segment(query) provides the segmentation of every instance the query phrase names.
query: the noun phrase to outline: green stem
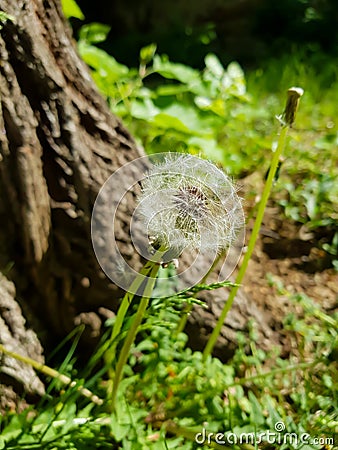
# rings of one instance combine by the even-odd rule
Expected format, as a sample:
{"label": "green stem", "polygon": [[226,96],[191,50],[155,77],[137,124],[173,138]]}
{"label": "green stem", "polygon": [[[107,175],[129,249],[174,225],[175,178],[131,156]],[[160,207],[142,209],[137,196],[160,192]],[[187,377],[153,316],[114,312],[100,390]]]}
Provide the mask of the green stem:
{"label": "green stem", "polygon": [[105,346],[107,349],[104,354],[104,360],[107,366],[111,376],[113,376],[112,371],[112,365],[115,359],[116,353],[116,349],[118,341],[117,338],[121,331],[125,317],[130,305],[131,304],[136,292],[137,292],[144,281],[144,279],[149,277],[149,273],[152,271],[153,265],[153,261],[148,261],[143,267],[130,286],[128,291],[123,298],[117,314],[115,322],[113,327],[111,336],[108,342]]}
{"label": "green stem", "polygon": [[137,311],[133,320],[123,344],[116,366],[114,379],[112,391],[111,400],[112,408],[114,409],[118,387],[122,377],[123,369],[127,361],[130,351],[132,345],[134,341],[137,334],[138,329],[142,321],[143,317],[148,305],[151,294],[153,290],[156,279],[157,274],[160,266],[158,262],[148,262],[152,264],[152,268],[146,283],[143,296],[140,301]]}
{"label": "green stem", "polygon": [[264,187],[261,200],[258,207],[257,215],[250,238],[247,250],[245,254],[235,282],[236,286],[232,287],[230,294],[221,314],[204,350],[203,355],[204,361],[210,355],[216,343],[227,315],[233,304],[236,294],[243,279],[255,246],[263,219],[264,213],[273,184],[282,152],[285,146],[287,134],[295,119],[300,99],[304,92],[302,88],[291,87],[287,92],[287,99],[285,109],[282,115],[278,118],[283,126],[280,134],[276,151],[273,153],[272,160],[267,180]]}
{"label": "green stem", "polygon": [[[261,200],[258,208],[257,215],[249,242],[247,250],[245,254],[235,282],[236,285],[240,285],[244,277],[248,264],[253,252],[259,233],[268,199],[272,188],[280,156],[285,146],[287,133],[290,125],[286,124],[282,128],[279,138],[277,148],[273,155],[271,165],[266,183],[263,191]],[[210,355],[216,343],[228,313],[231,308],[238,290],[240,286],[236,286],[231,289],[230,294],[216,325],[208,341],[203,353],[204,360]]]}
{"label": "green stem", "polygon": [[[175,333],[177,335],[182,332],[185,328],[187,321],[189,315],[192,310],[193,306],[192,304],[189,304],[185,306],[181,314],[182,314]],[[196,295],[195,293],[194,295]]]}
{"label": "green stem", "polygon": [[[175,334],[177,335],[183,331],[186,325],[188,317],[193,308],[193,304],[190,304],[186,305],[182,312],[182,315],[178,324]],[[221,259],[225,254],[225,252],[221,252],[215,259],[212,265],[204,276],[199,283],[200,284],[205,284],[208,277],[218,264]],[[192,297],[196,297],[197,293],[192,296]]]}
{"label": "green stem", "polygon": [[88,398],[94,403],[101,405],[104,401],[95,395],[90,391],[82,386],[78,386],[76,381],[72,381],[69,377],[61,373],[50,367],[40,363],[33,359],[27,356],[24,356],[6,349],[1,343],[0,345],[0,352],[1,352],[17,360],[29,365],[39,372],[43,373],[47,376],[57,379],[67,386],[73,387],[77,386],[79,392],[83,395]]}
{"label": "green stem", "polygon": [[274,369],[270,371],[257,374],[248,377],[244,377],[239,379],[235,382],[226,386],[226,389],[237,386],[243,385],[261,378],[263,379],[268,377],[291,372],[294,371],[307,369],[312,367],[322,361],[320,360],[315,360],[313,361],[300,363],[288,366],[284,368],[280,368]]}

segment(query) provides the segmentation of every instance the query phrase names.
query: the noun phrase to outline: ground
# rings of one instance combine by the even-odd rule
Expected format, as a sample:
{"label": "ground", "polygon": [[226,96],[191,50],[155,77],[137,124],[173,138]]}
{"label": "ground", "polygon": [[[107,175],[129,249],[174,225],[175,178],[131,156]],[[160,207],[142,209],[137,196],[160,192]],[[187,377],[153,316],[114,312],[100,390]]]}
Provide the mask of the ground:
{"label": "ground", "polygon": [[[329,315],[338,305],[338,272],[329,267],[329,261],[326,253],[318,247],[318,242],[315,237],[305,241],[309,236],[303,234],[303,228],[301,224],[296,224],[284,219],[282,213],[278,207],[271,207],[266,210],[264,221],[259,239],[256,245],[243,285],[244,290],[248,297],[260,306],[271,311],[276,327],[283,333],[281,329],[281,321],[287,313],[297,311],[297,305],[292,294],[305,294],[319,304]],[[285,353],[289,353],[287,338],[283,343]]]}

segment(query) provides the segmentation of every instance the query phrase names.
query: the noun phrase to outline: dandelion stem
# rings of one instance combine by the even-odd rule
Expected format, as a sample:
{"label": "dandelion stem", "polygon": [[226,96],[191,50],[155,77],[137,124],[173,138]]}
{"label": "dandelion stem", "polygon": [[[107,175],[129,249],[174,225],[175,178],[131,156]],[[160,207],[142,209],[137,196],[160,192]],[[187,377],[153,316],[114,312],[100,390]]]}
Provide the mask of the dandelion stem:
{"label": "dandelion stem", "polygon": [[[251,258],[263,219],[264,213],[267,203],[273,184],[280,157],[285,146],[287,134],[289,129],[293,123],[298,105],[297,103],[292,115],[288,110],[288,116],[292,116],[292,120],[283,121],[277,147],[273,154],[270,168],[267,180],[263,190],[262,196],[259,204],[256,218],[245,255],[235,281],[236,286],[232,287],[230,294],[214,329],[208,341],[203,353],[203,359],[205,360],[211,353],[216,343],[227,315],[232,306],[237,292],[246,272],[250,258]],[[287,107],[290,109],[290,89],[288,93]]]}
{"label": "dandelion stem", "polygon": [[151,294],[153,290],[156,279],[157,274],[160,266],[158,262],[151,261],[153,262],[147,262],[152,264],[152,267],[148,278],[147,278],[143,296],[141,299],[136,313],[123,344],[116,366],[115,374],[111,398],[112,407],[114,408],[118,387],[122,377],[123,368],[127,361],[130,351],[132,345],[134,341],[137,334],[138,329],[142,321],[143,317],[148,305]]}
{"label": "dandelion stem", "polygon": [[265,209],[269,196],[273,182],[279,159],[279,157],[285,145],[285,141],[288,129],[288,126],[284,126],[281,131],[277,148],[273,156],[268,178],[264,188],[261,200],[258,208],[257,215],[252,232],[244,258],[235,281],[236,286],[231,289],[230,294],[214,329],[208,341],[203,353],[203,358],[206,359],[212,351],[215,345],[223,325],[228,313],[231,308],[238,290],[239,286],[243,279],[256,242],[258,237],[264,214]]}
{"label": "dandelion stem", "polygon": [[130,286],[128,291],[123,298],[120,306],[118,310],[115,322],[113,327],[111,336],[107,345],[107,349],[104,355],[104,360],[108,368],[110,374],[110,378],[113,378],[112,365],[115,359],[116,353],[116,349],[118,341],[117,338],[121,331],[126,314],[131,304],[136,292],[139,290],[145,278],[148,278],[150,273],[153,268],[153,261],[148,261],[143,267]]}

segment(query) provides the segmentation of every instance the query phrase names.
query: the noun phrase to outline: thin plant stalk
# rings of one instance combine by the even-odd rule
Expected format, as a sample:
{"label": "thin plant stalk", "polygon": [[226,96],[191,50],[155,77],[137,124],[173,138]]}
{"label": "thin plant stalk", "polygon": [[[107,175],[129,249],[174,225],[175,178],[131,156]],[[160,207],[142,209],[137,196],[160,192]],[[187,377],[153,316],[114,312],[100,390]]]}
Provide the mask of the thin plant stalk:
{"label": "thin plant stalk", "polygon": [[316,359],[317,360],[290,365],[284,368],[279,368],[271,370],[266,372],[258,373],[254,375],[241,378],[234,382],[226,386],[226,389],[232,388],[232,387],[244,385],[248,383],[254,382],[260,379],[264,379],[270,377],[281,374],[286,374],[294,371],[301,370],[309,369],[313,367],[321,362],[324,362],[324,360]]}
{"label": "thin plant stalk", "polygon": [[117,337],[118,337],[121,331],[126,314],[131,304],[136,292],[137,292],[143,282],[145,277],[148,278],[150,273],[153,268],[153,261],[148,261],[143,267],[130,286],[128,291],[123,298],[120,306],[118,310],[115,322],[113,327],[111,336],[106,346],[106,350],[104,354],[104,360],[107,366],[109,371],[111,372],[111,368],[116,356]]}
{"label": "thin plant stalk", "polygon": [[120,382],[122,378],[123,369],[127,361],[130,351],[132,345],[136,337],[138,329],[141,324],[146,310],[148,306],[151,295],[155,284],[156,278],[160,265],[158,262],[152,262],[152,269],[146,282],[146,287],[145,285],[143,296],[141,299],[136,313],[123,344],[116,366],[111,397],[111,403],[113,410],[115,404],[118,387]]}
{"label": "thin plant stalk", "polygon": [[[176,335],[184,331],[187,321],[189,315],[192,310],[193,306],[192,304],[187,304],[184,309],[176,330]],[[206,281],[211,272],[213,271],[221,259],[226,253],[226,251],[223,251],[216,257],[211,267],[210,268],[201,280],[199,284],[205,284]],[[197,293],[192,296],[192,297],[196,297]]]}
{"label": "thin plant stalk", "polygon": [[40,363],[37,361],[27,356],[25,356],[9,350],[0,343],[0,351],[8,356],[13,358],[19,361],[29,365],[38,371],[52,378],[57,379],[65,385],[72,387],[76,387],[77,386],[77,390],[84,396],[90,399],[94,403],[101,405],[104,401],[94,394],[89,390],[80,385],[76,385],[78,383],[67,376],[48,366]]}
{"label": "thin plant stalk", "polygon": [[211,334],[203,353],[204,361],[211,354],[219,336],[225,320],[232,306],[240,284],[241,284],[245,274],[257,240],[263,219],[266,206],[275,178],[276,173],[280,158],[285,146],[287,134],[289,129],[293,124],[298,106],[299,99],[303,92],[301,88],[292,88],[288,90],[288,96],[285,111],[279,119],[282,124],[282,128],[279,136],[277,148],[273,154],[270,168],[267,179],[258,208],[256,218],[245,255],[235,281],[236,286],[232,287],[230,293],[215,327]]}

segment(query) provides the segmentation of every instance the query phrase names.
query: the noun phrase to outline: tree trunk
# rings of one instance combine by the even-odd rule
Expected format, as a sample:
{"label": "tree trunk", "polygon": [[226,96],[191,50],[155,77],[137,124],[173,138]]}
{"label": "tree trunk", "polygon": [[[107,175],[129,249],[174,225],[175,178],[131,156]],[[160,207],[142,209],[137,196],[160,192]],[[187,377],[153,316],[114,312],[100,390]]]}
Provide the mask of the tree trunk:
{"label": "tree trunk", "polygon": [[[87,336],[98,337],[100,329],[99,306],[112,306],[119,295],[117,287],[108,281],[100,269],[92,249],[90,237],[90,219],[92,207],[100,187],[112,172],[125,163],[139,156],[133,140],[121,123],[111,115],[105,102],[96,91],[88,70],[77,54],[68,25],[63,17],[60,4],[56,1],[25,0],[16,2],[0,0],[0,9],[12,17],[3,24],[0,40],[1,63],[0,70],[1,96],[0,123],[1,159],[0,168],[0,187],[1,247],[0,268],[8,276],[15,284],[19,301],[30,326],[39,331],[48,331],[47,340],[66,335],[82,319],[88,323]],[[127,242],[129,237],[121,225],[120,240]],[[134,264],[138,262],[125,244],[125,254],[129,252]],[[1,329],[0,340],[8,344]],[[83,312],[94,312],[83,317]],[[119,217],[122,226],[123,217]]]}
{"label": "tree trunk", "polygon": [[[0,0],[0,8],[14,17],[15,21],[7,21],[1,32],[1,137],[2,156],[1,169],[1,199],[5,217],[2,237],[7,245],[2,264],[15,263],[8,276],[19,284],[20,297],[28,299],[33,312],[49,321],[54,331],[63,334],[74,327],[74,317],[81,311],[91,310],[97,305],[111,304],[111,299],[117,297],[117,287],[108,283],[97,263],[91,247],[90,234],[90,219],[92,207],[100,187],[113,171],[139,155],[133,140],[118,120],[111,115],[105,102],[96,91],[87,68],[77,55],[68,25],[63,18],[59,2],[32,0],[16,2]],[[122,233],[119,238],[127,242],[128,236]]]}
{"label": "tree trunk", "polygon": [[[94,342],[100,333],[102,322],[106,317],[106,308],[116,310],[117,300],[121,295],[119,288],[104,275],[98,264],[92,249],[90,234],[90,221],[92,208],[100,187],[114,170],[141,155],[133,139],[117,118],[111,114],[103,98],[98,94],[87,68],[77,54],[68,24],[63,17],[59,0],[0,0],[0,10],[11,16],[2,25],[0,36],[1,63],[0,68],[1,97],[0,112],[0,216],[1,222],[0,243],[1,247],[0,270],[14,284],[16,289],[3,276],[0,281],[6,287],[7,297],[20,304],[27,323],[20,319],[20,332],[4,333],[4,326],[0,330],[0,343],[13,347],[13,338],[20,342],[20,351],[41,359],[41,351],[37,350],[37,341],[30,328],[43,336],[44,344],[64,336],[80,323],[85,323],[87,342]],[[222,355],[226,344],[235,342],[234,333],[239,329],[245,330],[247,319],[251,316],[257,317],[261,325],[262,343],[271,337],[267,316],[252,307],[242,295],[229,318],[230,327],[225,327],[217,354]],[[124,211],[118,213],[119,231],[118,235],[119,245],[131,266],[138,268],[141,263],[130,242],[125,218],[131,216],[134,206],[131,200]],[[205,341],[218,313],[213,306],[207,314],[206,323],[199,312],[193,314],[189,327],[193,342]],[[0,301],[0,319],[4,319],[4,305]],[[5,373],[6,362],[0,361],[0,372]],[[12,308],[13,315],[20,316],[20,308]],[[33,392],[42,392],[37,380]],[[22,374],[20,383],[27,390],[27,384]],[[224,300],[224,295],[210,305],[217,305]],[[25,343],[22,334],[24,328],[27,338]],[[10,324],[15,328],[15,319]]]}

